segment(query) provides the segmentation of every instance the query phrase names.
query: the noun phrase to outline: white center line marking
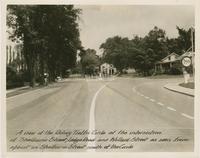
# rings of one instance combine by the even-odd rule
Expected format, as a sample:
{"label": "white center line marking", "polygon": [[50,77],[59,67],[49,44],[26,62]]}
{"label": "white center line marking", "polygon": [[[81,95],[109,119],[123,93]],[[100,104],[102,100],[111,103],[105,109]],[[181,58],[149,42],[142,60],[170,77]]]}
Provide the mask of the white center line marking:
{"label": "white center line marking", "polygon": [[177,110],[171,107],[168,107],[166,108],[172,111],[176,111]]}
{"label": "white center line marking", "polygon": [[149,97],[147,96],[144,97],[147,99],[149,99]]}
{"label": "white center line marking", "polygon": [[150,99],[150,101],[155,102],[155,100],[154,99]]}
{"label": "white center line marking", "polygon": [[164,104],[160,102],[156,103],[161,106],[164,106]]}
{"label": "white center line marking", "polygon": [[[102,91],[104,87],[105,88],[107,84],[106,84],[102,86],[101,86],[97,92],[95,94],[92,100],[91,106],[90,109],[89,125],[89,130],[90,134],[88,135],[88,139],[95,139],[95,135],[90,133],[95,130],[95,105],[96,99],[98,95],[101,91],[101,89]],[[87,144],[88,147],[94,147],[95,145],[95,141],[89,141]],[[89,149],[86,151],[90,151],[94,152],[96,150],[94,149]]]}
{"label": "white center line marking", "polygon": [[135,88],[132,88],[132,91],[137,93],[138,95],[138,92],[136,92]]}
{"label": "white center line marking", "polygon": [[185,117],[190,119],[194,119],[195,118],[191,116],[184,113],[181,113],[181,115]]}

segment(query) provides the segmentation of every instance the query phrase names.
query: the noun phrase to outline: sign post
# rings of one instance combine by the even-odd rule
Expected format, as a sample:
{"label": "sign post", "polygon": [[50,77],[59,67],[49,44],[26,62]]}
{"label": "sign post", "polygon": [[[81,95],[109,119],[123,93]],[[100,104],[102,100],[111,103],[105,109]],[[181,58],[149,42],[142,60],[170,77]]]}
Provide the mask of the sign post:
{"label": "sign post", "polygon": [[184,83],[187,84],[190,78],[190,76],[188,72],[186,71],[186,67],[189,67],[192,63],[192,61],[190,57],[186,56],[182,59],[182,64],[184,67],[183,71],[184,79]]}
{"label": "sign post", "polygon": [[194,55],[195,55],[194,51],[195,53],[194,48],[194,31],[195,31],[193,27],[191,29],[191,37],[192,51],[192,62],[193,76],[194,79],[195,75],[195,71],[194,60]]}
{"label": "sign post", "polygon": [[192,64],[191,58],[187,56],[183,58],[182,61],[183,66],[188,67]]}

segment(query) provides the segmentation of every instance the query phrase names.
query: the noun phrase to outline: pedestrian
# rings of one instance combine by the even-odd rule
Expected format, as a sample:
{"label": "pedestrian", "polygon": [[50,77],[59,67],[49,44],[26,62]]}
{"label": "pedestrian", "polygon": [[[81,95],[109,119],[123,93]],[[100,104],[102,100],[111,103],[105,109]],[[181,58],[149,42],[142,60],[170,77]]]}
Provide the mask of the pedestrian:
{"label": "pedestrian", "polygon": [[44,82],[45,86],[48,86],[48,74],[46,73],[44,73]]}

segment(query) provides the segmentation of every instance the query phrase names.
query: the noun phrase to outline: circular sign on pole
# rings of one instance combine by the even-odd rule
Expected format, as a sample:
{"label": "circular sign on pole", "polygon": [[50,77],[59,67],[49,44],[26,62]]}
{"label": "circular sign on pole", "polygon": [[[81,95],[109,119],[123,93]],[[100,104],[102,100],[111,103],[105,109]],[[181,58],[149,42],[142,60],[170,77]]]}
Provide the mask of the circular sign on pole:
{"label": "circular sign on pole", "polygon": [[190,58],[191,57],[184,57],[182,60],[182,62],[183,66],[188,67],[192,64],[192,62]]}

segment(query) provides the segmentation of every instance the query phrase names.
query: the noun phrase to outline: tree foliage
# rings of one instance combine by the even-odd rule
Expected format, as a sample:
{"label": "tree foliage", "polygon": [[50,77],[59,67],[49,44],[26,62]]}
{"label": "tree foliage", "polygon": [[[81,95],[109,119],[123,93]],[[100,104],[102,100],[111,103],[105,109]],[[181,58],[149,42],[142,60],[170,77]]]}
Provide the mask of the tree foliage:
{"label": "tree foliage", "polygon": [[[181,50],[185,52],[186,51],[191,48],[192,44],[191,36],[192,32],[194,37],[193,28],[191,28],[187,30],[184,29],[177,26],[177,28],[179,35],[177,39],[178,41],[178,46],[180,49]],[[194,41],[194,38],[193,39]]]}
{"label": "tree foliage", "polygon": [[189,48],[191,47],[191,30],[185,30],[178,27],[177,28],[179,35],[177,38],[168,38],[164,30],[159,28],[155,26],[152,30],[150,30],[148,34],[143,38],[136,36],[132,39],[124,38],[117,36],[111,37],[113,38],[108,38],[105,42],[100,45],[100,49],[103,49],[103,60],[114,65],[121,73],[123,69],[131,68],[129,67],[135,68],[136,71],[144,75],[148,75],[152,74],[154,69],[155,63],[159,61],[171,53],[174,52],[178,54],[181,54]]}
{"label": "tree foliage", "polygon": [[22,5],[9,5],[8,10],[7,25],[12,28],[13,32],[12,31],[11,39],[15,40],[18,39],[23,42],[23,49],[24,55],[29,73],[30,82],[32,86],[34,86],[36,75],[36,71],[39,71],[39,76],[43,76],[44,72],[48,72],[51,80],[54,80],[57,75],[64,75],[65,71],[70,68],[74,66],[76,62],[76,56],[77,50],[81,49],[81,43],[79,38],[78,17],[79,19],[80,10],[73,7],[73,5]]}
{"label": "tree foliage", "polygon": [[85,74],[93,75],[97,73],[97,70],[100,64],[100,61],[99,56],[96,55],[96,51],[93,49],[87,49],[81,56],[81,63],[84,75]]}
{"label": "tree foliage", "polygon": [[128,59],[130,49],[132,48],[131,42],[127,39],[129,38],[124,38],[117,36],[116,36],[112,38],[108,38],[105,43],[101,44],[100,49],[102,49],[104,50],[103,57],[105,61],[112,64],[120,71],[129,66],[128,65],[129,61],[128,63],[129,57]]}

